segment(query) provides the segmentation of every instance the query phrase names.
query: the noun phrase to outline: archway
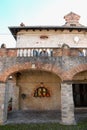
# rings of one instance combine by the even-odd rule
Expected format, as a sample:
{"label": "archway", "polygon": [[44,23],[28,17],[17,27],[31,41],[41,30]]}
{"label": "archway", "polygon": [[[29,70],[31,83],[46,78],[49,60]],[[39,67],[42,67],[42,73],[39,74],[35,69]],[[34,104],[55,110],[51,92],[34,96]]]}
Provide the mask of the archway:
{"label": "archway", "polygon": [[[9,99],[12,99],[12,107],[11,111],[15,111],[16,112],[17,110],[26,111],[24,110],[31,111],[60,111],[61,109],[61,89],[60,84],[61,86],[61,81],[60,77],[59,77],[55,74],[51,72],[40,70],[35,70],[32,69],[28,70],[24,70],[17,72],[13,74],[11,74],[10,79],[7,80],[11,88],[12,83],[16,85],[13,85],[13,92],[10,88],[10,95],[13,96]],[[19,96],[18,94],[19,91]]]}
{"label": "archway", "polygon": [[76,108],[81,107],[87,107],[87,71],[83,71],[78,73],[73,77],[73,94],[75,107],[78,107]]}
{"label": "archway", "polygon": [[[35,70],[30,70],[26,72],[26,71],[21,72],[20,78],[19,76],[17,79],[17,86],[20,86],[20,109],[25,110],[56,110],[60,109],[60,78],[54,74],[49,72],[38,70],[39,71]],[[51,95],[47,97],[46,94],[44,97],[40,97],[38,96],[42,93],[43,95],[45,92],[43,94],[43,91],[41,90],[39,90],[43,87],[41,87],[41,81],[43,84],[44,90],[43,88],[44,92],[47,88],[48,93]],[[38,88],[41,88],[38,90],[37,95],[38,93],[37,97],[34,96],[35,92]],[[25,95],[24,100],[23,98],[23,94]],[[40,91],[42,91],[41,93]],[[49,105],[46,105],[47,104]]]}

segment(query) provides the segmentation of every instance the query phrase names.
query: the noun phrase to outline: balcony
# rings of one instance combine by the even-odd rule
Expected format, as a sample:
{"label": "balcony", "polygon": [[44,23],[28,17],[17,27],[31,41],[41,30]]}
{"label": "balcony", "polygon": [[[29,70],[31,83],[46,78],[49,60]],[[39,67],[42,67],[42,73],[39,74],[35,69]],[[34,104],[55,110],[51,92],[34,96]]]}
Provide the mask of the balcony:
{"label": "balcony", "polygon": [[0,57],[60,57],[64,56],[75,57],[79,57],[77,56],[82,57],[86,57],[87,55],[87,48],[0,48]]}
{"label": "balcony", "polygon": [[[78,72],[87,70],[87,49],[85,48],[1,48],[0,51],[0,67],[1,81],[5,81],[9,74],[10,76],[12,73],[19,72],[25,70],[33,69],[38,70],[49,71],[55,73],[57,73],[57,75],[61,75],[60,76],[63,81],[65,77],[67,81],[71,77],[71,75],[78,73]],[[64,76],[64,74],[66,75],[68,76]],[[70,71],[71,70],[72,70],[74,71]],[[72,72],[72,74],[70,73]],[[6,76],[7,74],[7,77]]]}

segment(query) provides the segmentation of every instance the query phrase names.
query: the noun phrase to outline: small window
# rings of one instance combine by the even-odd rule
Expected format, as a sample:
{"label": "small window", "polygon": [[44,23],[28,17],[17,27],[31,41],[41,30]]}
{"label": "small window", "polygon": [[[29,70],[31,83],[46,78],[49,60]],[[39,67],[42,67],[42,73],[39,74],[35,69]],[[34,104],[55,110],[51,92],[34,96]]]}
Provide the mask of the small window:
{"label": "small window", "polygon": [[41,86],[36,89],[34,93],[34,97],[50,97],[50,94],[47,88],[44,87],[43,83],[41,83]]}
{"label": "small window", "polygon": [[76,26],[76,24],[70,24],[70,26]]}
{"label": "small window", "polygon": [[42,35],[41,34],[40,39],[48,39],[48,36],[44,35]]}

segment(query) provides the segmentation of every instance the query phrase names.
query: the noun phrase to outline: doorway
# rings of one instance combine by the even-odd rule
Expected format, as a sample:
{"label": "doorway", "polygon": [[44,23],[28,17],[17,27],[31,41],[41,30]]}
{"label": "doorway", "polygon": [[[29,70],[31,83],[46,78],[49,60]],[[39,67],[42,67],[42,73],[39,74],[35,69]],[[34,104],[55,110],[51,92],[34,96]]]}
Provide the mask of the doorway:
{"label": "doorway", "polygon": [[87,107],[87,84],[83,84],[79,83],[81,84],[73,84],[73,95],[75,107]]}

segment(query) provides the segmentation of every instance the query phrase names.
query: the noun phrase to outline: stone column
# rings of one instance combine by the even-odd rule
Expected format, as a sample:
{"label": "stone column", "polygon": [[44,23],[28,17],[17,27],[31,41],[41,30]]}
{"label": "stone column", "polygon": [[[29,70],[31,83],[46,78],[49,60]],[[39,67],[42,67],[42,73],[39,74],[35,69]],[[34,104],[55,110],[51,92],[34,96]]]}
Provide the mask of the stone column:
{"label": "stone column", "polygon": [[70,83],[62,83],[61,86],[61,112],[62,124],[70,125],[75,124],[74,109],[73,95],[72,90],[72,84]]}
{"label": "stone column", "polygon": [[0,83],[0,125],[4,124],[4,123],[7,119],[7,109],[6,96],[6,84],[4,83]]}

